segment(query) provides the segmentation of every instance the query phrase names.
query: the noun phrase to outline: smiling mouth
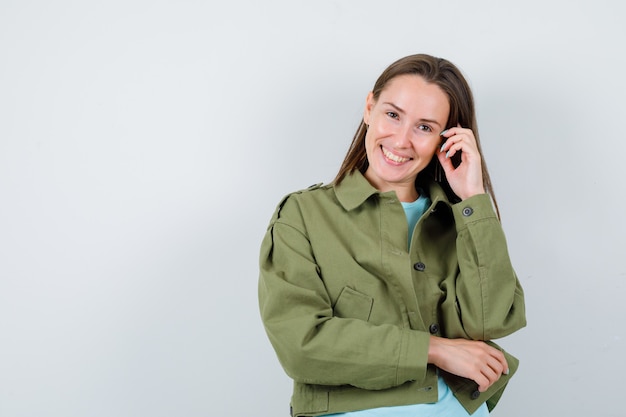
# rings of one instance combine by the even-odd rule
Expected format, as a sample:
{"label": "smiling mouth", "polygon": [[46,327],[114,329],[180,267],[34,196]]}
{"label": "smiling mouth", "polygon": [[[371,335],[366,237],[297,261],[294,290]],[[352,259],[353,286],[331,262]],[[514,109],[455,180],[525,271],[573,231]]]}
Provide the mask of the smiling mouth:
{"label": "smiling mouth", "polygon": [[403,163],[408,161],[412,159],[413,158],[407,158],[396,155],[386,149],[381,145],[381,149],[385,157],[390,160],[397,163]]}

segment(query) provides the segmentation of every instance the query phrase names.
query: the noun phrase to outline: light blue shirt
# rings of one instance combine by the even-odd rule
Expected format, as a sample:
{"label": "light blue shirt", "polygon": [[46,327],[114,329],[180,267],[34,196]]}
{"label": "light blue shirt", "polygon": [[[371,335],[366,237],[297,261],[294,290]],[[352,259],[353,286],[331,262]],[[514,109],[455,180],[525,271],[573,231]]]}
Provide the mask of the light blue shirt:
{"label": "light blue shirt", "polygon": [[419,194],[418,199],[413,202],[401,202],[405,212],[408,222],[408,229],[409,233],[408,237],[409,247],[412,237],[415,226],[422,215],[424,214],[431,203],[430,199],[426,196],[424,194],[422,190],[418,190]]}

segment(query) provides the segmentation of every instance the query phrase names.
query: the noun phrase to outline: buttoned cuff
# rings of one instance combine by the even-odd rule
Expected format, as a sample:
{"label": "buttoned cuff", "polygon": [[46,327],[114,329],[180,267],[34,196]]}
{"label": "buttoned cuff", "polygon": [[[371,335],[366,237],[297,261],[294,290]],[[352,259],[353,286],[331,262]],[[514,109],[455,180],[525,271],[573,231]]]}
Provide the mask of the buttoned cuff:
{"label": "buttoned cuff", "polygon": [[487,194],[480,194],[471,197],[456,204],[452,205],[452,209],[456,225],[457,225],[457,230],[461,230],[468,224],[487,219],[497,219],[497,217],[490,196]]}
{"label": "buttoned cuff", "polygon": [[398,365],[397,378],[397,383],[402,384],[408,381],[421,381],[425,379],[428,365],[428,352],[430,340],[430,334],[426,332],[413,330],[406,330],[404,334],[401,352]]}

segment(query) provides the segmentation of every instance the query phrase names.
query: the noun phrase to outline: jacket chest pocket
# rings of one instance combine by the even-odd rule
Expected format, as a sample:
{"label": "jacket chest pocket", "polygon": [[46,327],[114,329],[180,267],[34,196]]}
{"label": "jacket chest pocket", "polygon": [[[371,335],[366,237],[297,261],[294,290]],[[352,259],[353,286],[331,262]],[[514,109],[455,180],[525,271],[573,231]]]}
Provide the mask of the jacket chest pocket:
{"label": "jacket chest pocket", "polygon": [[333,310],[333,315],[337,317],[359,319],[365,321],[369,321],[373,305],[374,298],[359,292],[349,287],[344,287],[339,296]]}

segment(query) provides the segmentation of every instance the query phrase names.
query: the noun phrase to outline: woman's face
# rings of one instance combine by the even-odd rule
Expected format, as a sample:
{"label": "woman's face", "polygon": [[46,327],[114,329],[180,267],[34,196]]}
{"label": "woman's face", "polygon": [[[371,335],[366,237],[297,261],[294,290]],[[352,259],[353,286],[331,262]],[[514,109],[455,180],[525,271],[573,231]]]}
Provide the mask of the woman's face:
{"label": "woman's face", "polygon": [[380,94],[378,100],[374,100],[372,92],[368,95],[364,114],[364,122],[369,125],[365,139],[365,144],[369,167],[364,175],[380,192],[395,190],[404,202],[409,198],[417,197],[414,184],[416,177],[429,163],[441,143],[440,133],[444,130],[449,115],[449,104],[447,96],[437,85],[426,82],[421,76],[408,74],[395,77],[389,81]]}

